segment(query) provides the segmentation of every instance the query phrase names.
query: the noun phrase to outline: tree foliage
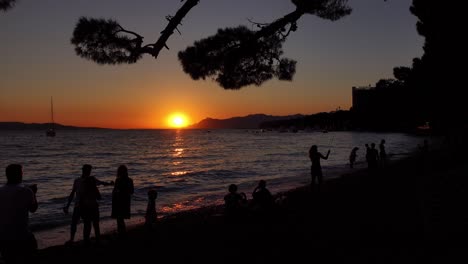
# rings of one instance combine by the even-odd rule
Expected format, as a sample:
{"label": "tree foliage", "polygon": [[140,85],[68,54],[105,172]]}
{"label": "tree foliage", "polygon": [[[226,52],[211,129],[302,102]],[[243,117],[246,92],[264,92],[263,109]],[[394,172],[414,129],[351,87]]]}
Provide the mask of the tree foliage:
{"label": "tree foliage", "polygon": [[411,69],[410,67],[406,67],[400,66],[402,67],[394,67],[393,72],[394,77],[398,80],[400,81],[404,81],[408,80],[411,74]]}
{"label": "tree foliage", "polygon": [[415,89],[425,96],[425,105],[420,106],[425,108],[429,119],[434,123],[438,123],[440,127],[450,127],[468,124],[468,112],[465,107],[464,84],[465,69],[457,65],[464,65],[466,61],[466,47],[465,42],[460,40],[464,30],[464,19],[466,11],[463,7],[463,1],[452,1],[449,3],[433,0],[413,0],[410,10],[418,19],[416,27],[419,34],[425,38],[423,49],[424,53],[420,59],[414,60],[410,85]]}
{"label": "tree foliage", "polygon": [[308,14],[315,15],[321,18],[334,21],[339,19],[345,16],[350,14],[352,10],[347,4],[348,0],[317,0],[313,1],[309,0],[291,0],[296,6],[299,10],[303,10],[303,12]]}
{"label": "tree foliage", "polygon": [[117,21],[109,19],[98,19],[81,17],[75,27],[71,41],[78,56],[91,60],[99,64],[116,64],[127,63],[129,64],[137,62],[145,53],[157,58],[162,48],[168,48],[166,43],[169,38],[181,23],[182,20],[191,9],[198,4],[199,0],[185,0],[185,2],[175,15],[165,17],[169,22],[165,29],[161,33],[161,35],[155,43],[151,43],[143,46],[143,36],[131,31],[124,29]]}
{"label": "tree foliage", "polygon": [[[390,108],[393,112],[387,119],[406,120],[414,125],[429,122],[434,130],[440,132],[445,132],[458,129],[463,126],[468,127],[468,112],[466,108],[464,85],[464,68],[458,65],[464,65],[466,54],[465,42],[461,41],[460,37],[464,32],[462,28],[465,10],[461,1],[453,1],[449,3],[436,0],[412,0],[410,11],[418,20],[416,24],[417,32],[424,37],[423,53],[422,57],[413,59],[412,67],[395,67],[393,71],[396,80],[381,80],[376,84],[376,88],[386,87],[390,89],[376,89],[380,92],[385,91],[390,93],[380,93],[380,97],[375,97],[373,101],[377,107]],[[371,121],[378,117],[386,116],[376,108],[369,112]],[[388,102],[397,102],[397,105],[388,104]]]}
{"label": "tree foliage", "polygon": [[16,2],[16,0],[0,0],[0,11],[7,11],[7,10],[12,8]]}
{"label": "tree foliage", "polygon": [[[261,29],[257,31],[253,31],[244,26],[234,28],[220,29],[216,35],[196,42],[193,46],[179,53],[179,58],[186,73],[196,80],[201,79],[212,78],[226,89],[236,89],[253,84],[260,85],[264,82],[275,77],[281,80],[292,80],[296,70],[296,61],[282,57],[283,53],[282,45],[291,31],[295,31],[297,27],[296,21],[304,14],[310,14],[334,21],[351,13],[351,8],[347,6],[348,0],[291,0],[297,6],[295,11],[277,20],[270,24],[258,25]],[[187,0],[174,16],[165,17],[169,22],[157,42],[143,46],[143,37],[134,32],[126,30],[114,20],[96,19],[81,17],[76,26],[71,41],[75,46],[75,50],[78,56],[103,64],[135,63],[146,53],[156,58],[163,47],[168,48],[166,43],[170,35],[176,30],[180,33],[178,27],[185,16],[192,8],[198,4],[200,0]]]}
{"label": "tree foliage", "polygon": [[100,64],[107,64],[134,63],[142,57],[141,48],[142,50],[143,37],[124,29],[114,20],[94,19],[89,19],[85,17],[81,17],[73,33],[71,43],[75,45],[75,50],[78,55],[84,58],[92,60]]}
{"label": "tree foliage", "polygon": [[296,21],[304,14],[313,14],[325,19],[336,20],[351,13],[351,8],[346,5],[347,0],[320,0],[316,1],[292,0],[296,6],[296,10],[270,24],[264,25],[256,24],[262,28],[258,31],[250,30],[243,26],[218,30],[216,35],[195,42],[194,45],[179,53],[178,56],[185,72],[196,80],[210,78],[218,82],[220,86],[226,89],[238,89],[253,84],[258,86],[276,76],[279,80],[292,80],[296,70],[296,61],[281,57],[283,53],[282,45],[291,31],[295,31],[297,27]]}
{"label": "tree foliage", "polygon": [[194,80],[204,79],[208,76],[214,76],[215,81],[226,89],[237,89],[252,84],[259,85],[275,76],[283,80],[291,80],[295,72],[295,68],[296,62],[285,58],[281,58],[283,40],[276,34],[261,39],[257,41],[250,41],[255,37],[255,32],[244,26],[240,26],[236,28],[219,29],[217,34],[211,37],[195,42],[194,45],[179,53],[179,58],[182,63],[184,71],[190,75]]}

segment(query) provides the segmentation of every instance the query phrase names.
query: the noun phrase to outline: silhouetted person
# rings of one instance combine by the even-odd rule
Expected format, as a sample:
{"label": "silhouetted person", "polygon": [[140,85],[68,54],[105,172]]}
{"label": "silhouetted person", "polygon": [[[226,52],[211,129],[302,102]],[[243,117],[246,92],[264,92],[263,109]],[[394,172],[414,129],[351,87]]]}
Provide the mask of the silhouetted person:
{"label": "silhouetted person", "polygon": [[98,201],[102,198],[96,183],[96,178],[88,176],[83,179],[79,193],[80,191],[80,199],[79,204],[81,216],[84,225],[83,230],[83,238],[86,245],[90,244],[91,223],[94,228],[96,242],[100,242],[100,229],[99,222],[100,218]]}
{"label": "silhouetted person", "polygon": [[384,168],[386,166],[387,156],[385,148],[385,141],[386,140],[382,139],[379,145],[379,156],[381,167]]}
{"label": "silhouetted person", "polygon": [[158,192],[154,189],[150,189],[147,194],[148,196],[148,202],[145,215],[145,226],[147,230],[151,232],[154,228],[153,227],[154,225],[157,221],[156,200],[158,196]]}
{"label": "silhouetted person", "polygon": [[4,186],[0,187],[0,251],[6,263],[33,263],[32,259],[37,249],[37,245],[35,237],[28,227],[29,217],[29,212],[35,212],[38,207],[36,197],[37,185],[25,186],[21,183],[23,175],[22,166],[18,164],[11,164],[6,167],[6,171],[7,182]]}
{"label": "silhouetted person", "polygon": [[134,188],[133,181],[128,175],[128,168],[124,165],[119,165],[117,172],[117,176],[115,181],[114,188],[112,194],[112,210],[111,217],[117,220],[117,229],[119,236],[126,236],[126,228],[124,219],[129,219],[131,214],[131,197],[134,192]]}
{"label": "silhouetted person", "polygon": [[365,155],[366,161],[368,164],[369,167],[370,151],[371,153],[370,149],[369,144],[365,144],[366,152],[366,157]]}
{"label": "silhouetted person", "polygon": [[238,193],[237,190],[238,188],[236,184],[231,184],[228,189],[229,193],[225,195],[224,199],[225,203],[225,214],[228,219],[235,219],[239,217],[243,212],[244,211],[247,200],[245,193]]}
{"label": "silhouetted person", "polygon": [[368,168],[372,171],[374,171],[378,169],[379,154],[376,148],[375,147],[375,143],[371,143],[371,146],[368,151]]}
{"label": "silhouetted person", "polygon": [[349,157],[350,167],[351,168],[353,168],[357,157],[357,152],[359,149],[358,147],[354,147],[351,152]]}
{"label": "silhouetted person", "polygon": [[261,215],[268,214],[273,208],[274,202],[273,197],[270,192],[266,187],[266,181],[264,180],[260,180],[257,186],[254,190],[252,194],[253,200],[253,211]]}
{"label": "silhouetted person", "polygon": [[425,165],[426,165],[428,159],[429,151],[429,144],[427,139],[424,139],[423,144],[423,145],[418,144],[418,147],[421,153],[421,160],[424,166]]}
{"label": "silhouetted person", "polygon": [[77,228],[81,215],[81,209],[80,204],[82,189],[82,184],[84,180],[88,177],[93,177],[96,185],[110,185],[114,184],[112,181],[108,183],[96,179],[92,176],[90,176],[92,168],[92,166],[88,164],[84,164],[82,168],[82,173],[81,177],[75,179],[73,185],[73,186],[68,198],[67,205],[62,209],[67,215],[68,213],[70,205],[74,199],[74,206],[70,230],[70,240],[66,244],[71,244],[74,240]]}
{"label": "silhouetted person", "polygon": [[419,145],[418,143],[418,147],[421,152],[421,153],[426,154],[429,152],[429,144],[427,139],[424,139],[423,144],[424,145]]}
{"label": "silhouetted person", "polygon": [[311,179],[312,177],[311,185],[311,189],[314,190],[315,183],[316,179],[318,184],[318,189],[319,191],[322,184],[323,179],[322,170],[320,162],[320,159],[328,159],[330,153],[329,149],[326,156],[325,156],[319,152],[318,153],[318,149],[316,145],[312,145],[309,151],[309,157],[311,161]]}

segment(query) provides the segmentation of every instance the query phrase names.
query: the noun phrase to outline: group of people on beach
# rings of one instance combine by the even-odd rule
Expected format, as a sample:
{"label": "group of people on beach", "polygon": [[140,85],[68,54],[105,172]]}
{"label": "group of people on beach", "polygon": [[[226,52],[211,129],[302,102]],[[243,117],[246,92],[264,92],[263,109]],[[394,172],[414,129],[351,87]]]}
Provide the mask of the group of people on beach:
{"label": "group of people on beach", "polygon": [[[117,220],[117,233],[120,238],[125,238],[127,233],[126,230],[125,219],[129,219],[131,214],[131,198],[134,192],[134,186],[133,181],[129,176],[127,167],[124,165],[120,165],[117,170],[116,180],[108,182],[100,181],[91,175],[92,166],[86,163],[82,168],[82,175],[74,180],[73,187],[63,211],[68,214],[70,204],[74,199],[74,204],[70,232],[70,239],[67,244],[73,243],[78,223],[81,217],[84,223],[83,234],[83,238],[85,245],[90,243],[91,223],[94,228],[96,242],[99,243],[100,236],[98,200],[102,199],[97,185],[113,185],[112,198],[112,206],[111,217]],[[148,191],[148,203],[145,218],[145,225],[150,231],[157,219],[156,206],[156,201],[158,194],[156,190],[152,188]]]}
{"label": "group of people on beach", "polygon": [[[323,175],[320,161],[321,159],[328,160],[330,153],[329,149],[326,155],[324,155],[318,151],[317,145],[312,145],[309,151],[309,156],[311,163],[311,168],[310,172],[311,176],[311,190],[319,190],[323,180]],[[379,150],[376,149],[376,143],[365,144],[366,150],[366,154],[365,158],[368,165],[368,169],[371,171],[376,171],[379,167],[379,163],[381,168],[385,168],[387,161],[387,156],[385,147],[386,139],[381,139],[379,146]],[[359,149],[359,147],[354,147],[351,151],[349,158],[349,165],[351,169],[353,169],[357,158],[357,152]]]}
{"label": "group of people on beach", "polygon": [[[311,162],[311,167],[310,171],[311,177],[311,184],[310,186],[312,191],[319,191],[323,181],[323,176],[321,164],[321,159],[326,160],[328,159],[331,151],[329,149],[325,155],[318,151],[318,145],[312,145],[309,150],[309,158]],[[229,187],[229,193],[224,197],[226,213],[227,216],[234,216],[238,215],[247,208],[247,199],[245,193],[237,193],[237,185],[231,184]],[[263,213],[267,212],[274,204],[273,197],[266,187],[266,181],[262,180],[261,179],[252,196],[254,205],[256,206],[256,210],[259,210]],[[375,170],[378,166],[380,160],[381,167],[385,167],[387,157],[385,147],[385,140],[382,139],[379,146],[380,153],[375,147],[375,143],[365,144],[366,150],[366,162],[367,160],[369,170]],[[358,147],[354,147],[351,151],[349,158],[350,164],[350,168],[354,168],[354,166],[357,156]]]}
{"label": "group of people on beach", "polygon": [[117,170],[116,180],[109,182],[100,181],[91,175],[92,166],[86,163],[82,168],[82,175],[74,180],[72,189],[69,195],[67,203],[62,210],[68,215],[70,205],[74,200],[74,204],[70,232],[70,239],[67,244],[73,243],[78,224],[81,218],[84,224],[83,233],[84,243],[89,245],[90,241],[91,223],[94,228],[95,238],[99,243],[100,233],[99,221],[100,217],[98,203],[102,198],[97,185],[114,185],[112,196],[112,210],[111,217],[117,220],[117,231],[120,236],[125,236],[126,230],[124,219],[130,219],[130,205],[131,197],[134,191],[133,181],[128,175],[128,168],[124,165],[120,165]]}
{"label": "group of people on beach", "polygon": [[[378,168],[380,163],[380,167],[382,168],[386,167],[387,157],[385,146],[385,139],[382,139],[379,145],[379,150],[376,149],[376,147],[375,143],[371,143],[370,146],[366,143],[365,145],[366,149],[366,156],[365,154],[366,161],[370,170],[374,170]],[[350,168],[354,168],[354,165],[356,161],[357,156],[357,152],[359,149],[358,147],[354,147],[351,151],[351,152],[349,156],[349,162]]]}
{"label": "group of people on beach", "polygon": [[[37,249],[37,243],[35,237],[28,227],[29,213],[34,213],[38,208],[38,203],[36,197],[37,185],[23,185],[23,169],[21,164],[10,164],[5,168],[7,183],[0,188],[0,252],[6,263],[30,263],[32,257]],[[67,200],[67,204],[63,208],[63,212],[68,214],[70,205],[74,201],[70,232],[70,240],[65,244],[72,244],[74,240],[80,218],[84,223],[83,232],[83,238],[85,245],[89,245],[91,229],[94,226],[95,239],[99,244],[100,234],[99,221],[100,217],[98,201],[102,199],[98,185],[113,185],[112,198],[112,210],[111,217],[117,220],[117,230],[119,237],[125,238],[126,232],[125,219],[130,219],[130,209],[131,197],[134,191],[133,180],[129,177],[127,168],[124,164],[118,167],[115,181],[105,182],[91,176],[92,166],[86,163],[82,168],[82,175],[74,180],[72,188]],[[150,229],[157,219],[155,202],[158,192],[152,188],[148,192],[148,204],[145,225]]]}
{"label": "group of people on beach", "polygon": [[273,196],[266,186],[266,180],[260,180],[255,188],[252,193],[252,200],[249,202],[245,193],[243,192],[238,193],[238,186],[235,184],[230,184],[228,188],[228,193],[224,197],[225,215],[228,220],[232,220],[236,219],[240,216],[247,214],[249,211],[259,216],[267,216],[272,210],[275,204]]}
{"label": "group of people on beach", "polygon": [[[318,145],[312,145],[309,150],[309,158],[311,162],[311,167],[310,171],[311,177],[311,190],[315,191],[315,190],[319,191],[323,181],[323,176],[321,164],[321,159],[326,160],[328,159],[331,151],[329,149],[325,155],[318,151]],[[237,215],[247,207],[247,199],[245,193],[237,193],[237,185],[231,184],[229,187],[229,193],[224,197],[226,213],[228,215]],[[385,167],[387,157],[385,147],[385,141],[383,138],[379,145],[380,153],[375,147],[375,143],[365,144],[366,150],[366,162],[367,160],[369,170],[374,170],[378,168],[378,164],[380,160],[381,167]],[[263,213],[273,206],[274,202],[271,194],[266,187],[266,181],[261,180],[252,195],[254,204],[256,204],[256,209],[262,211]],[[354,168],[354,166],[357,156],[358,147],[354,147],[351,151],[349,158],[350,164],[350,168]]]}
{"label": "group of people on beach", "polygon": [[[98,185],[113,185],[112,198],[112,208],[111,217],[117,220],[117,232],[120,237],[126,237],[125,219],[130,219],[130,211],[131,198],[134,191],[133,180],[129,177],[127,168],[124,164],[118,167],[115,181],[105,182],[91,176],[92,166],[86,163],[82,168],[82,175],[73,181],[73,185],[66,204],[63,208],[63,212],[68,214],[70,205],[74,203],[70,229],[70,238],[66,244],[73,244],[78,223],[82,220],[84,225],[83,232],[83,238],[85,245],[90,244],[90,234],[93,226],[97,244],[100,238],[99,218],[100,218],[98,201],[102,199]],[[11,164],[6,167],[7,184],[0,188],[0,244],[0,252],[7,263],[25,262],[37,248],[37,244],[33,234],[29,231],[28,224],[29,212],[34,213],[38,207],[38,203],[36,199],[37,185],[26,186],[22,184],[23,174],[22,166],[18,164]],[[225,214],[228,218],[242,213],[248,210],[260,215],[268,214],[275,205],[274,199],[271,193],[266,187],[266,181],[261,179],[252,193],[252,200],[248,201],[245,193],[237,193],[237,184],[230,184],[229,193],[224,196]],[[330,153],[329,149],[325,155],[319,152],[317,145],[312,145],[309,150],[309,156],[311,163],[311,190],[320,190],[323,179],[321,159],[328,160]],[[369,170],[375,170],[379,167],[385,167],[387,156],[385,149],[385,140],[382,138],[377,151],[375,143],[365,144],[366,150],[366,159]],[[156,206],[157,191],[151,188],[148,192],[148,204],[145,217],[145,225],[150,231],[157,219]],[[358,147],[353,147],[349,157],[350,167],[354,168],[357,156]],[[427,142],[420,148],[427,148]]]}

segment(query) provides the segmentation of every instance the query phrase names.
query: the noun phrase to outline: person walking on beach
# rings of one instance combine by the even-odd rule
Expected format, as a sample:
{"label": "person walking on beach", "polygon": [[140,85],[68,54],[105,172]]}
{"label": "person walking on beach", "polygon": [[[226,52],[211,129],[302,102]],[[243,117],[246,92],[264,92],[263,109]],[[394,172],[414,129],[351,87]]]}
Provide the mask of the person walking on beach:
{"label": "person walking on beach", "polygon": [[381,168],[385,168],[386,166],[386,162],[387,156],[385,148],[385,141],[386,140],[382,139],[379,145],[379,156]]}
{"label": "person walking on beach", "polygon": [[33,213],[37,211],[38,205],[36,198],[37,185],[25,186],[21,183],[23,175],[22,166],[18,164],[11,164],[6,167],[6,174],[7,182],[4,186],[0,187],[0,252],[7,264],[12,263],[33,263],[32,259],[37,249],[37,243],[33,233],[28,229],[29,216],[29,212]]}
{"label": "person walking on beach", "polygon": [[359,149],[358,147],[354,147],[351,152],[349,158],[350,164],[350,168],[354,168],[354,164],[356,160],[357,156],[357,152]]}
{"label": "person walking on beach", "polygon": [[124,165],[120,165],[117,170],[117,174],[112,195],[112,210],[111,217],[117,220],[117,229],[119,237],[124,237],[126,234],[126,228],[124,219],[130,219],[131,197],[134,191],[133,181],[128,175],[128,168]]}
{"label": "person walking on beach", "polygon": [[322,176],[322,170],[320,162],[320,159],[324,159],[327,160],[329,156],[330,152],[330,150],[329,149],[326,156],[325,156],[319,152],[318,153],[318,149],[317,145],[312,145],[310,149],[309,150],[309,157],[311,161],[311,179],[312,177],[311,186],[311,190],[314,190],[315,183],[316,179],[318,184],[317,185],[319,191],[320,189],[321,188],[323,174]]}
{"label": "person walking on beach", "polygon": [[82,173],[81,177],[74,179],[73,186],[68,198],[67,203],[64,207],[63,210],[66,215],[69,211],[69,207],[74,199],[74,205],[71,224],[70,229],[70,239],[65,244],[72,244],[74,240],[77,228],[81,215],[80,205],[80,201],[82,190],[82,183],[86,177],[90,177],[94,178],[95,185],[102,185],[106,186],[115,184],[112,181],[108,183],[109,182],[104,182],[96,179],[92,176],[90,176],[92,168],[92,166],[88,164],[84,164],[82,168]]}

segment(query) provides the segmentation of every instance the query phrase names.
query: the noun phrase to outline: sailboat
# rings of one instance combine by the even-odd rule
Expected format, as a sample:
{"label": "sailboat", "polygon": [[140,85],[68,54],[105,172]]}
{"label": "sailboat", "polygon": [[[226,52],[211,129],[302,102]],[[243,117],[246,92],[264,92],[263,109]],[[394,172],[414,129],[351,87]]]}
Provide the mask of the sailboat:
{"label": "sailboat", "polygon": [[51,137],[55,137],[56,133],[54,128],[54,124],[53,107],[53,101],[51,96],[51,121],[50,126],[46,132],[46,136]]}

